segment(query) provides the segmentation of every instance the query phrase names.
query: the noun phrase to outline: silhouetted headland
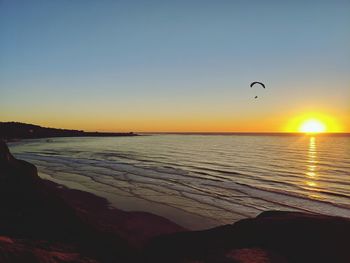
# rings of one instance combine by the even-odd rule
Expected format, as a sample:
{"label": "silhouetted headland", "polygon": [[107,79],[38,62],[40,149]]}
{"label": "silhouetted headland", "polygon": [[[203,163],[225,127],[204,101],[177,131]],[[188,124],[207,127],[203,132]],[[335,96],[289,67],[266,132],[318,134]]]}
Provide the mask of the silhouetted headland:
{"label": "silhouetted headland", "polygon": [[350,263],[349,237],[350,233],[350,219],[328,216],[294,212],[272,211],[264,212],[255,218],[244,219],[235,223],[201,231],[189,231],[164,218],[144,212],[126,212],[110,207],[107,201],[90,193],[69,189],[39,177],[35,166],[27,162],[14,158],[4,142],[0,140],[0,262],[78,262],[82,263],[113,262],[188,262],[206,263],[210,262],[233,263]]}
{"label": "silhouetted headland", "polygon": [[6,140],[23,139],[45,138],[56,137],[91,137],[89,136],[96,137],[101,136],[105,137],[110,136],[110,137],[119,136],[136,136],[138,135],[132,132],[123,133],[101,132],[86,132],[82,130],[59,129],[55,128],[49,128],[43,127],[36,125],[17,122],[0,122],[0,137]]}

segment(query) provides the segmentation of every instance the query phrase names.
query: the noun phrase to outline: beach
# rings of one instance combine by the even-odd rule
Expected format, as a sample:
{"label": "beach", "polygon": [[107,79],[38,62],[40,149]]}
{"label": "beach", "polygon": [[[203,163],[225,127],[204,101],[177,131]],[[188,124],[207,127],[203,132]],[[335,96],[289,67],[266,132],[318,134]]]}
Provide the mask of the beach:
{"label": "beach", "polygon": [[350,217],[349,179],[346,177],[350,169],[349,152],[349,136],[314,136],[210,135],[150,135],[146,136],[109,138],[52,138],[49,142],[45,139],[29,140],[9,145],[15,157],[29,161],[38,167],[39,176],[70,188],[86,191],[105,198],[115,207],[128,211],[145,211],[165,217],[188,229],[204,229],[234,222],[245,218],[254,217],[264,211],[271,210],[285,210]]}

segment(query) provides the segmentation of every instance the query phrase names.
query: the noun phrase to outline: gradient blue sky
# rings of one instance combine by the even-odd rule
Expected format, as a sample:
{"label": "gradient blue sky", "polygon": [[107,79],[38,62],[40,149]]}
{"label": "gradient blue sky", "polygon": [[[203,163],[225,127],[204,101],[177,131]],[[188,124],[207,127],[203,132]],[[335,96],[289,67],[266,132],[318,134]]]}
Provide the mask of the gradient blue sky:
{"label": "gradient blue sky", "polygon": [[[0,121],[16,120],[49,126],[95,130],[128,131],[283,131],[291,119],[303,115],[323,115],[333,118],[342,131],[350,131],[350,1],[191,1],[126,1],[52,0],[34,1],[0,0]],[[249,83],[256,80],[265,82],[267,89],[249,88]]]}

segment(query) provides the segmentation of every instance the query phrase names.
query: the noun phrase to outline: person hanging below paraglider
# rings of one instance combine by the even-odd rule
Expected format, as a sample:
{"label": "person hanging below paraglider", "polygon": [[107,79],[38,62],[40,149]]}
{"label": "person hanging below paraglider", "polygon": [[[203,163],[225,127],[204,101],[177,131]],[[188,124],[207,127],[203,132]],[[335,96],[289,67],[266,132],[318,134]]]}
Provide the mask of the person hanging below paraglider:
{"label": "person hanging below paraglider", "polygon": [[[265,85],[261,82],[254,81],[256,82],[252,82],[250,85],[250,87],[252,87],[256,84],[260,84],[265,90]],[[257,96],[253,97],[256,99],[259,97]]]}

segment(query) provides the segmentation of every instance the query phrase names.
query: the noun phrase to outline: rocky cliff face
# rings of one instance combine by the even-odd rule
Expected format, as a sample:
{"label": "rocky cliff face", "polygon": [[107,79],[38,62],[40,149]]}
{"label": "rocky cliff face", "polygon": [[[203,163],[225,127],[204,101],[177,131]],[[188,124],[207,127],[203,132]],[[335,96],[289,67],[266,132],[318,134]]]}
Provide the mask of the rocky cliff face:
{"label": "rocky cliff face", "polygon": [[4,169],[5,167],[10,165],[14,165],[15,159],[11,154],[5,142],[1,140],[0,141],[0,163],[1,167],[0,168]]}

